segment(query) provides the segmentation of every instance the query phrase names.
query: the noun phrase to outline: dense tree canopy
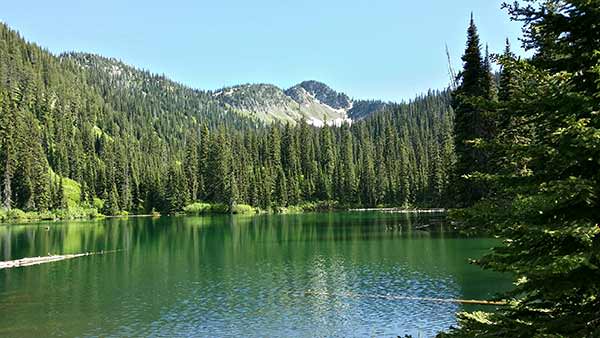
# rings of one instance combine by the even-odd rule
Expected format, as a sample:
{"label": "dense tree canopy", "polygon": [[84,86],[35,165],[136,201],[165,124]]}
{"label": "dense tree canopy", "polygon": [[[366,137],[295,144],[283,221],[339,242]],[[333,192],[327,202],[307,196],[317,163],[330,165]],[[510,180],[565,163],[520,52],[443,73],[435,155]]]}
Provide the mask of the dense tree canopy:
{"label": "dense tree canopy", "polygon": [[[176,212],[192,201],[221,203],[230,207],[236,204],[248,204],[266,209],[319,201],[346,206],[407,205],[431,205],[443,202],[450,175],[447,164],[453,162],[452,113],[448,92],[431,92],[407,103],[385,105],[386,109],[354,123],[316,128],[305,123],[264,125],[218,104],[210,93],[191,89],[159,76],[127,66],[117,61],[87,54],[69,53],[57,57],[23,39],[3,24],[0,28],[0,178],[3,207],[37,211],[77,207],[94,207],[107,215],[120,212],[145,213],[153,211]],[[72,186],[80,189],[73,197]]]}
{"label": "dense tree canopy", "polygon": [[600,333],[600,118],[600,31],[597,26],[600,21],[600,7],[596,1],[582,0],[552,0],[519,2],[506,6],[513,19],[523,22],[525,34],[524,46],[535,53],[530,60],[515,59],[508,49],[500,59],[502,67],[500,101],[496,108],[499,131],[484,143],[490,151],[490,161],[498,165],[491,171],[471,177],[494,187],[497,193],[488,196],[463,213],[463,219],[477,226],[490,225],[506,240],[505,245],[497,248],[478,262],[482,267],[515,274],[516,288],[505,296],[511,303],[493,313],[465,313],[460,316],[460,327],[452,333],[459,337],[597,337]]}

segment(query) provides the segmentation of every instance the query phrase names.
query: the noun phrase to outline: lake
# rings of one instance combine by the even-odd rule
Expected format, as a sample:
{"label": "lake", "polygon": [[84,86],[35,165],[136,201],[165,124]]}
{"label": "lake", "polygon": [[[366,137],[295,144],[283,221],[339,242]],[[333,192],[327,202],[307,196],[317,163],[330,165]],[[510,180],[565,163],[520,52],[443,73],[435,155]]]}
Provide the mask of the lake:
{"label": "lake", "polygon": [[510,278],[468,264],[468,259],[478,257],[499,242],[485,238],[461,238],[446,225],[442,215],[415,215],[375,212],[344,212],[315,214],[108,219],[100,221],[72,222],[0,226],[0,261],[43,255],[121,249],[121,251],[28,267],[0,270],[0,337],[72,337],[76,336],[129,337],[392,337],[408,334],[430,337],[456,323],[455,312],[473,308],[454,303],[398,299],[393,297],[423,297],[465,299],[484,299],[510,287]]}

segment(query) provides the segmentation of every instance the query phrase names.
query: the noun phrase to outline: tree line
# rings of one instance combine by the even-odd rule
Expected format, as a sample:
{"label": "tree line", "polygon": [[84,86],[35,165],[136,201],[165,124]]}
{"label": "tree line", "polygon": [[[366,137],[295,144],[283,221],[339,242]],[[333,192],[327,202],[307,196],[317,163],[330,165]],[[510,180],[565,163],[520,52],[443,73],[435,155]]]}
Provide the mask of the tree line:
{"label": "tree line", "polygon": [[[96,208],[104,214],[161,212],[170,213],[181,211],[186,204],[198,201],[223,204],[231,208],[236,204],[246,204],[266,210],[312,202],[324,201],[327,206],[413,206],[438,205],[445,201],[450,175],[449,164],[454,162],[452,130],[453,114],[448,91],[432,91],[409,102],[389,106],[386,110],[351,124],[316,128],[305,123],[265,125],[218,104],[209,92],[190,89],[160,76],[132,68],[117,61],[87,54],[71,53],[56,56],[25,40],[5,25],[0,25],[0,195],[3,209],[40,211],[70,208]],[[73,196],[73,186],[77,186],[77,196]]]}

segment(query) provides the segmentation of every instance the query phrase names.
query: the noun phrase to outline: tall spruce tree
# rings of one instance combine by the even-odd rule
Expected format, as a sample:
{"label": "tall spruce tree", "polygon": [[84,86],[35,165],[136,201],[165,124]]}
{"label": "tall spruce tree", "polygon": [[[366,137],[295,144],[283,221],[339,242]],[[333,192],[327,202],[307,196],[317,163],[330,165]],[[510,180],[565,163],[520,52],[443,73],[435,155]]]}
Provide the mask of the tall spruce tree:
{"label": "tall spruce tree", "polygon": [[515,59],[515,57],[511,50],[510,40],[507,37],[505,44],[505,49],[503,53],[500,61],[502,65],[500,73],[499,87],[498,94],[498,99],[503,102],[509,101],[513,90],[514,82],[514,74],[510,62],[511,60]]}
{"label": "tall spruce tree", "polygon": [[350,126],[345,123],[341,127],[341,150],[340,159],[341,173],[340,178],[341,182],[340,201],[348,203],[354,203],[357,195],[357,186],[355,170],[354,147],[353,136],[350,130]]}
{"label": "tall spruce tree", "polygon": [[457,159],[455,170],[454,183],[456,198],[456,204],[460,206],[468,206],[481,199],[486,191],[485,185],[468,179],[464,176],[472,172],[487,172],[489,164],[488,153],[476,144],[481,140],[489,140],[493,134],[495,119],[487,110],[488,105],[483,103],[493,98],[493,87],[491,79],[489,55],[482,59],[479,35],[472,14],[467,33],[467,43],[465,52],[462,58],[464,65],[459,75],[459,85],[453,94],[452,104],[455,114],[454,134]]}
{"label": "tall spruce tree", "polygon": [[192,201],[197,201],[199,194],[199,186],[200,184],[198,176],[200,172],[199,163],[198,148],[198,144],[195,133],[191,133],[187,140],[186,147],[186,152],[184,162],[184,169],[186,178],[188,185],[188,194]]}

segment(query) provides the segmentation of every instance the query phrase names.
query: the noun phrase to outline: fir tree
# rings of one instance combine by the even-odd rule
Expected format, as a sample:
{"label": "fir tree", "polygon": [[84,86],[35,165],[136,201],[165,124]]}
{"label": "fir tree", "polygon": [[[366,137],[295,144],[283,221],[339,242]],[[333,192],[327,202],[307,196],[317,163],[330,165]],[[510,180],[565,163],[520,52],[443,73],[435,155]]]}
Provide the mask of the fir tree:
{"label": "fir tree", "polygon": [[462,59],[464,63],[463,69],[459,76],[460,84],[453,94],[452,106],[455,112],[455,120],[454,129],[457,158],[454,180],[456,199],[459,205],[471,205],[485,196],[486,186],[465,178],[464,175],[473,172],[487,172],[489,163],[487,152],[476,145],[477,140],[486,140],[491,138],[493,134],[494,118],[486,109],[487,105],[482,103],[493,98],[490,75],[489,55],[484,60],[481,55],[479,35],[472,14],[467,34],[467,46]]}
{"label": "fir tree", "polygon": [[113,183],[110,190],[106,195],[105,193],[106,199],[105,197],[104,205],[102,211],[103,214],[108,215],[116,215],[119,213],[118,196],[117,188],[115,183]]}
{"label": "fir tree", "polygon": [[188,188],[190,199],[195,202],[198,198],[199,188],[199,182],[198,175],[200,172],[199,164],[198,147],[197,141],[194,133],[189,136],[186,146],[186,154],[184,163],[185,173],[188,184]]}

